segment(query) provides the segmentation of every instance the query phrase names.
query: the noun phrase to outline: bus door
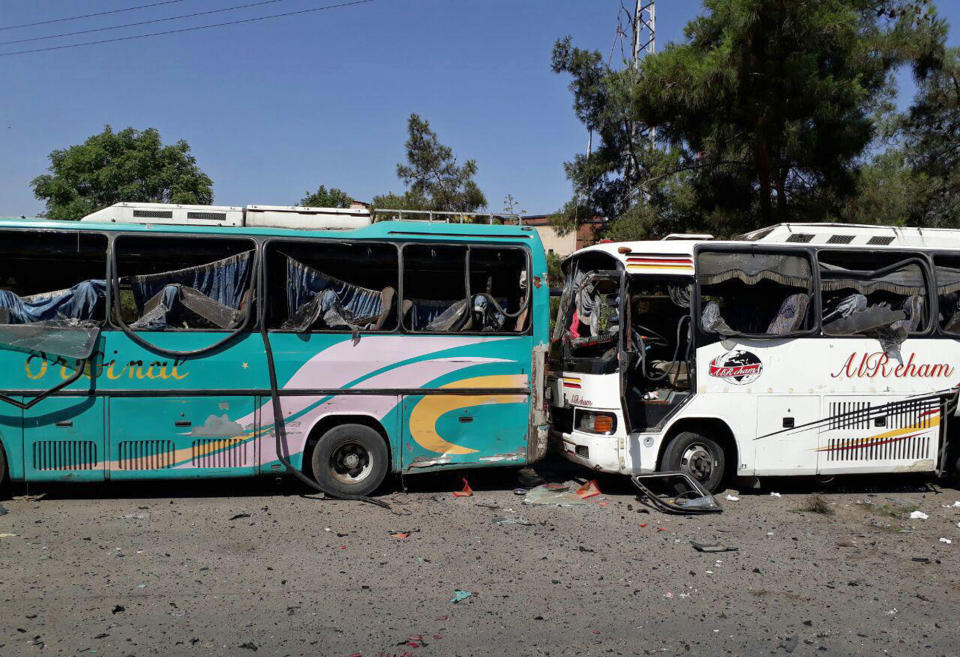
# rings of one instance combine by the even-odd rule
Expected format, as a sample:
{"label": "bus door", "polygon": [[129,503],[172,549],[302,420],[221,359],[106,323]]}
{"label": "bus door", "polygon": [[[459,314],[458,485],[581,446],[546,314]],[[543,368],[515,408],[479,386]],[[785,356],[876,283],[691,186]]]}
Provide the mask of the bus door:
{"label": "bus door", "polygon": [[108,437],[110,479],[172,478],[251,475],[257,473],[255,390],[264,387],[264,360],[262,338],[249,327],[254,327],[255,243],[245,239],[149,235],[119,235],[115,242],[110,285],[116,299],[113,319],[117,327],[104,333],[106,357],[100,385],[109,390]]}

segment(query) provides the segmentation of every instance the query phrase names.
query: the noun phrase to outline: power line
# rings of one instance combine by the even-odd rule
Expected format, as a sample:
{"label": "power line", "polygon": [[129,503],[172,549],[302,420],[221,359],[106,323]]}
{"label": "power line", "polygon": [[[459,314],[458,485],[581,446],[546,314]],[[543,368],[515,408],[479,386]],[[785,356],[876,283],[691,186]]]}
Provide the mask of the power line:
{"label": "power line", "polygon": [[119,25],[89,29],[52,35],[27,38],[0,42],[0,46],[59,38],[120,29],[131,27],[197,17],[207,15],[277,3],[286,0],[260,0],[262,1],[235,6],[168,17],[152,19],[143,21]]}
{"label": "power line", "polygon": [[375,0],[353,0],[353,1],[296,11],[287,12],[214,24],[182,28],[171,30],[92,41],[34,49],[0,53],[1,57],[51,51],[116,42],[195,31],[255,22],[277,18],[299,15],[327,10],[341,8],[373,2]]}
{"label": "power line", "polygon": [[62,18],[8,26],[0,26],[0,31],[5,30],[15,29],[49,24],[70,21],[86,18],[120,13],[159,6],[182,2],[184,0],[165,0],[147,4],[124,8]]}

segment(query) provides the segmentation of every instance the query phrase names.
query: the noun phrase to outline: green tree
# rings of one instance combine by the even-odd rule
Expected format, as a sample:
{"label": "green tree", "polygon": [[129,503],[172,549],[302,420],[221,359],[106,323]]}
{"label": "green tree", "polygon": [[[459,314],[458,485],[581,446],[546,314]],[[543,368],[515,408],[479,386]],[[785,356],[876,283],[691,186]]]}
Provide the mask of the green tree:
{"label": "green tree", "polygon": [[604,64],[601,54],[572,47],[569,37],[555,42],[552,70],[571,75],[575,112],[599,139],[599,146],[588,156],[580,155],[566,166],[577,195],[612,219],[610,233],[634,238],[695,229],[726,236],[782,220],[820,220],[835,216],[856,187],[856,171],[863,153],[876,135],[874,114],[887,97],[893,69],[908,62],[921,80],[941,64],[946,27],[927,0],[705,0],[705,14],[686,25],[684,42],[643,58],[638,68],[627,66],[618,70]]}
{"label": "green tree", "polygon": [[347,208],[351,205],[352,199],[343,191],[332,186],[329,190],[321,184],[315,192],[306,192],[304,197],[300,199],[299,205],[303,207]]}
{"label": "green tree", "polygon": [[38,176],[31,182],[35,196],[46,203],[46,217],[74,220],[118,202],[151,202],[189,204],[209,204],[213,201],[212,180],[199,169],[186,141],[181,140],[171,145],[163,145],[157,130],[151,128],[141,131],[129,127],[116,133],[107,125],[104,131],[87,139],[84,143],[50,153],[50,173]]}
{"label": "green tree", "polygon": [[922,182],[921,202],[912,204],[915,211],[912,221],[916,226],[960,227],[960,48],[953,48],[948,51],[944,66],[922,82],[915,102],[902,122],[905,158]]}
{"label": "green tree", "polygon": [[427,209],[446,211],[471,212],[486,206],[486,199],[473,179],[477,172],[476,160],[468,160],[462,165],[458,165],[450,147],[440,144],[437,135],[430,129],[429,122],[420,118],[417,114],[411,114],[408,121],[408,139],[406,143],[406,164],[397,164],[397,175],[408,188],[407,201],[428,205]]}

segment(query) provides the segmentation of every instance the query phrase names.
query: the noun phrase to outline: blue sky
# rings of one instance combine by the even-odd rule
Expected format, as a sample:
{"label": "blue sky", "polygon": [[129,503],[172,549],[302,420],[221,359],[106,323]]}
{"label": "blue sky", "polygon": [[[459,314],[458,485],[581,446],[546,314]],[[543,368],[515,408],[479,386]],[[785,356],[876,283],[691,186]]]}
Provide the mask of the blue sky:
{"label": "blue sky", "polygon": [[[394,169],[404,155],[405,121],[412,111],[424,117],[460,159],[475,158],[479,165],[478,181],[492,209],[500,210],[508,193],[530,214],[556,210],[571,194],[561,164],[586,148],[587,134],[573,114],[567,78],[550,72],[550,51],[556,38],[570,33],[577,45],[610,52],[620,0],[377,0],[368,4],[243,25],[0,59],[0,215],[31,215],[43,209],[30,190],[29,181],[47,169],[49,151],[78,143],[110,123],[115,129],[156,127],[165,141],[188,140],[202,169],[213,179],[216,204],[292,204],[319,184],[340,187],[361,201],[386,191],[403,191]],[[254,0],[184,0],[155,8],[24,29],[0,30],[1,41],[121,24],[242,4]],[[144,4],[150,0],[0,0],[0,27]],[[336,0],[283,0],[262,7],[59,40],[0,46],[0,52],[212,23],[332,4]],[[702,10],[699,0],[671,0],[657,3],[658,44],[681,39],[684,24]],[[960,43],[960,0],[939,0],[940,12],[951,20],[951,44]]]}

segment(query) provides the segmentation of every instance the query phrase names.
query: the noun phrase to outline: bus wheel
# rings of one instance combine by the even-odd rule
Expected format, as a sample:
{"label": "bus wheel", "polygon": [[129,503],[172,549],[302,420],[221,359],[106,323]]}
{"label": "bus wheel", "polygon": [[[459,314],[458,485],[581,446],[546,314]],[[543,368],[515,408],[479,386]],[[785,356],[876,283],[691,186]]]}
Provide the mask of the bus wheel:
{"label": "bus wheel", "polygon": [[686,431],[678,434],[671,440],[666,449],[663,459],[663,469],[669,471],[682,471],[696,479],[711,492],[716,492],[722,482],[726,466],[724,449],[712,439],[695,432]]}
{"label": "bus wheel", "polygon": [[388,453],[384,438],[375,430],[362,424],[343,424],[330,429],[322,435],[314,447],[311,460],[314,478],[323,489],[334,495],[363,496],[373,493],[382,483],[388,471]]}

